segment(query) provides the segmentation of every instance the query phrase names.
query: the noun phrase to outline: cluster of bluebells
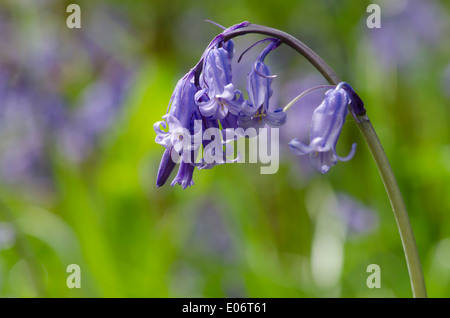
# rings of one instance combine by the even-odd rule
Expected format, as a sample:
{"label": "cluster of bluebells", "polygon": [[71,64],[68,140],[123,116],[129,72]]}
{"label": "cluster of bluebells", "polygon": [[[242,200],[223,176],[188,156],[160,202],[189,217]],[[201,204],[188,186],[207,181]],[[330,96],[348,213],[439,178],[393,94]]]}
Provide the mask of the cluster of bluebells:
{"label": "cluster of bluebells", "polygon": [[[200,169],[211,168],[218,163],[194,162],[201,146],[205,148],[211,141],[193,142],[191,137],[204,132],[210,128],[222,129],[223,143],[228,143],[226,129],[236,129],[261,128],[267,125],[271,127],[280,127],[286,123],[286,112],[283,108],[269,109],[269,102],[273,92],[271,86],[274,76],[265,61],[267,55],[281,45],[282,41],[276,38],[267,38],[256,43],[268,43],[255,60],[248,73],[246,87],[247,97],[233,84],[232,73],[232,62],[234,55],[234,41],[224,39],[228,32],[247,27],[250,23],[244,22],[226,29],[213,39],[204,52],[198,64],[179,80],[170,100],[168,110],[161,121],[155,122],[156,142],[165,148],[158,172],[156,184],[159,187],[165,184],[176,166],[176,161],[180,162],[178,172],[172,182],[172,186],[178,184],[184,188],[193,185],[193,173],[196,166]],[[304,144],[297,139],[292,140],[289,144],[293,153],[301,156],[309,154],[314,167],[324,174],[339,160],[344,161],[351,159],[355,152],[355,144],[347,157],[341,157],[336,154],[336,144],[349,109],[348,105],[354,105],[353,109],[363,110],[362,102],[348,83],[341,83],[326,92],[324,100],[313,114],[309,145]],[[200,121],[200,127],[195,124]]]}

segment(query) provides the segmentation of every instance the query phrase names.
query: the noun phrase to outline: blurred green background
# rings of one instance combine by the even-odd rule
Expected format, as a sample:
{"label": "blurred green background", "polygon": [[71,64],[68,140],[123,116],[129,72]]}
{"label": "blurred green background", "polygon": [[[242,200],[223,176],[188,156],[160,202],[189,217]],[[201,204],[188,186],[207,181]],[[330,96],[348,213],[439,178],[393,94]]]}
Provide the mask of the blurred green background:
{"label": "blurred green background", "polygon": [[[317,52],[362,98],[394,169],[408,209],[419,250],[430,297],[450,297],[450,113],[450,79],[449,2],[417,0],[366,1],[76,1],[81,7],[81,29],[66,28],[68,1],[0,0],[0,297],[408,297],[412,296],[403,250],[388,199],[374,163],[353,119],[348,116],[337,150],[343,156],[355,141],[358,145],[356,156],[349,162],[337,164],[326,176],[313,171],[308,161],[290,154],[287,143],[293,137],[308,138],[308,112],[320,103],[321,93],[297,104],[281,134],[280,169],[275,175],[259,175],[259,165],[231,164],[194,172],[194,186],[182,191],[180,186],[156,188],[156,175],[163,148],[154,142],[153,124],[163,116],[177,80],[196,64],[208,42],[221,30],[203,20],[209,19],[227,27],[245,20],[290,32]],[[283,106],[309,86],[326,83],[302,57],[283,45],[266,60],[275,74],[273,106]],[[260,47],[249,52],[241,63],[234,65],[234,80],[245,90],[245,76]],[[371,2],[381,5],[381,29],[368,29],[366,8]],[[81,289],[69,289],[66,284],[68,264],[78,264],[81,269]],[[368,289],[366,267],[377,263],[381,270],[381,289]],[[235,39],[237,56],[261,36],[253,35]]]}

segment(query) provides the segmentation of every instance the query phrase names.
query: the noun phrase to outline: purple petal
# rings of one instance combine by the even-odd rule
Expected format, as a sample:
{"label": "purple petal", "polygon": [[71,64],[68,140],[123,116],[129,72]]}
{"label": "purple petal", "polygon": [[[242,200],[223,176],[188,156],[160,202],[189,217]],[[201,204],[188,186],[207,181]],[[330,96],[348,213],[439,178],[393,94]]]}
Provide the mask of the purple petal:
{"label": "purple petal", "polygon": [[311,162],[316,169],[320,172],[324,174],[328,172],[332,166],[336,165],[337,161],[337,159],[333,151],[331,149],[330,151],[322,152],[314,152],[310,153],[310,158]]}
{"label": "purple petal", "polygon": [[314,151],[314,149],[307,145],[306,145],[298,140],[297,137],[289,142],[289,145],[292,152],[296,155],[300,156],[308,154]]}
{"label": "purple petal", "polygon": [[335,149],[334,151],[335,155],[339,161],[343,161],[344,162],[348,161],[352,159],[356,152],[356,149],[357,145],[355,142],[352,146],[352,147],[349,154],[347,156],[343,157],[341,157],[337,155]]}
{"label": "purple petal", "polygon": [[194,166],[189,163],[182,161],[180,165],[180,167],[176,176],[173,181],[172,180],[171,186],[173,186],[178,183],[184,189],[190,186],[194,185],[193,179]]}
{"label": "purple petal", "polygon": [[166,149],[161,160],[160,165],[158,171],[156,184],[158,188],[165,184],[176,164],[172,159],[171,156],[172,148],[168,149]]}
{"label": "purple petal", "polygon": [[282,109],[278,109],[273,112],[268,111],[266,114],[265,120],[268,125],[272,127],[278,127],[285,124],[286,122],[286,114]]}

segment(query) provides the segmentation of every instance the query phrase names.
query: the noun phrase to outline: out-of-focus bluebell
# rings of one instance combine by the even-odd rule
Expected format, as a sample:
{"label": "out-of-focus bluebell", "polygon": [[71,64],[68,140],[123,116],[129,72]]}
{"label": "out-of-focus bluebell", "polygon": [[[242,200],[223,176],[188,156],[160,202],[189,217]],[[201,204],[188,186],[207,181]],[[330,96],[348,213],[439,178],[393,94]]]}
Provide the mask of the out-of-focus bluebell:
{"label": "out-of-focus bluebell", "polygon": [[74,162],[78,162],[82,161],[88,157],[96,147],[104,133],[113,125],[120,114],[120,109],[127,94],[131,79],[131,72],[118,62],[111,61],[105,65],[101,75],[97,80],[85,89],[79,106],[69,116],[67,123],[62,129],[59,139],[59,147],[66,158]]}
{"label": "out-of-focus bluebell", "polygon": [[218,208],[213,201],[207,201],[200,205],[201,208],[194,226],[191,236],[187,242],[192,249],[200,253],[205,254],[209,257],[211,256],[221,261],[231,261],[235,255],[234,254],[233,248],[229,232]]}
{"label": "out-of-focus bluebell", "polygon": [[439,1],[406,0],[408,1],[385,1],[382,6],[382,10],[381,29],[374,28],[364,32],[370,37],[375,57],[378,58],[382,66],[387,69],[398,66],[404,69],[420,59],[423,60],[423,54],[426,54],[427,46],[435,47],[439,45],[443,36],[445,36],[444,27],[448,19],[445,15],[445,11]]}
{"label": "out-of-focus bluebell", "polygon": [[[6,72],[6,79],[1,80],[5,86],[1,97],[0,120],[0,133],[2,137],[0,141],[0,172],[3,181],[11,184],[36,185],[42,189],[46,188],[50,185],[51,173],[50,161],[46,149],[48,147],[47,142],[49,135],[46,129],[48,123],[45,111],[52,106],[58,108],[59,103],[54,103],[48,98],[40,94],[33,85],[33,83],[23,77],[19,73],[17,80],[11,80],[13,73]],[[54,116],[54,111],[50,113]]]}
{"label": "out-of-focus bluebell", "polygon": [[356,149],[356,144],[353,144],[352,149],[346,157],[341,157],[336,154],[336,145],[346,118],[349,111],[348,106],[352,101],[352,97],[343,86],[350,86],[346,83],[340,83],[336,88],[328,90],[325,94],[325,98],[321,104],[314,111],[311,123],[310,137],[310,141],[309,145],[304,144],[298,138],[292,139],[289,145],[294,154],[301,156],[309,154],[311,162],[318,171],[322,173],[327,173],[331,167],[335,165],[338,160],[343,161],[348,161],[354,156]]}
{"label": "out-of-focus bluebell", "polygon": [[342,220],[346,226],[350,235],[355,234],[361,234],[368,233],[375,229],[378,225],[378,216],[373,209],[364,205],[358,200],[346,194],[340,193],[336,195],[337,205],[332,209]]}

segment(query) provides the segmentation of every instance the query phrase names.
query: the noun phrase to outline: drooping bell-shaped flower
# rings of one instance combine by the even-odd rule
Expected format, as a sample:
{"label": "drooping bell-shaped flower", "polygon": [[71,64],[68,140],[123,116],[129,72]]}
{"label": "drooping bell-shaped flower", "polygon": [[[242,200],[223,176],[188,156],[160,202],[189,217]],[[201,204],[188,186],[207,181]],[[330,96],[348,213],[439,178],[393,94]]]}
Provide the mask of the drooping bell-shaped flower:
{"label": "drooping bell-shaped flower", "polygon": [[257,128],[262,127],[267,123],[270,127],[277,127],[283,125],[286,121],[286,114],[280,109],[273,111],[269,111],[269,100],[273,93],[271,85],[274,76],[271,74],[271,70],[269,66],[265,64],[264,60],[268,53],[277,48],[282,42],[278,40],[273,40],[260,54],[252,66],[252,68],[247,77],[247,82],[246,89],[248,93],[248,101],[245,101],[242,107],[239,120],[240,125],[245,128],[249,127],[253,127]]}
{"label": "drooping bell-shaped flower", "polygon": [[[197,153],[199,146],[192,143],[191,136],[194,136],[196,132],[195,129],[197,128],[194,124],[195,117],[192,115],[189,131],[189,135],[183,135],[183,152],[181,153],[181,157],[179,169],[177,174],[171,184],[172,186],[176,184],[180,184],[184,190],[186,187],[194,185],[193,178],[193,174],[195,166],[194,164]],[[188,144],[186,147],[186,143]]]}
{"label": "drooping bell-shaped flower", "polygon": [[[197,92],[192,73],[188,73],[181,79],[179,81],[176,86],[169,104],[170,109],[168,113],[163,116],[164,121],[159,121],[154,124],[154,128],[157,135],[155,141],[167,149],[175,146],[177,152],[181,148],[181,144],[183,140],[182,134],[189,131],[190,128],[191,118],[196,109],[194,98],[195,93]],[[161,130],[161,126],[164,129],[168,128],[168,131]]]}
{"label": "drooping bell-shaped flower", "polygon": [[235,89],[232,80],[231,60],[234,54],[234,45],[231,40],[225,43],[222,47],[217,46],[210,49],[204,58],[203,71],[200,78],[200,86],[202,89],[195,94],[195,99],[202,115],[211,119],[222,119],[226,117],[229,112],[236,113],[239,111],[244,100],[241,92]]}
{"label": "drooping bell-shaped flower", "polygon": [[349,114],[348,106],[354,98],[348,91],[348,87],[352,88],[346,83],[340,83],[336,88],[328,90],[325,94],[325,98],[321,104],[314,111],[311,123],[310,136],[310,145],[305,145],[296,138],[292,140],[289,144],[291,151],[298,156],[309,154],[312,163],[316,169],[322,173],[327,173],[332,166],[336,165],[337,161],[348,161],[354,156],[356,149],[356,144],[353,144],[352,149],[346,157],[341,157],[336,154],[336,145],[347,115]]}
{"label": "drooping bell-shaped flower", "polygon": [[[169,104],[170,109],[167,114],[163,116],[164,121],[155,122],[154,128],[157,135],[155,141],[166,148],[162,159],[160,165],[157,177],[157,186],[162,186],[167,180],[175,166],[174,157],[179,157],[176,155],[183,155],[183,148],[186,149],[185,142],[190,141],[193,130],[193,126],[192,121],[194,113],[197,109],[194,98],[197,89],[194,83],[194,73],[189,71],[177,84]],[[185,165],[191,165],[182,157],[179,172],[174,182],[178,183],[182,183],[183,187],[191,185],[192,181],[192,170]],[[184,154],[186,156],[191,154]]]}

